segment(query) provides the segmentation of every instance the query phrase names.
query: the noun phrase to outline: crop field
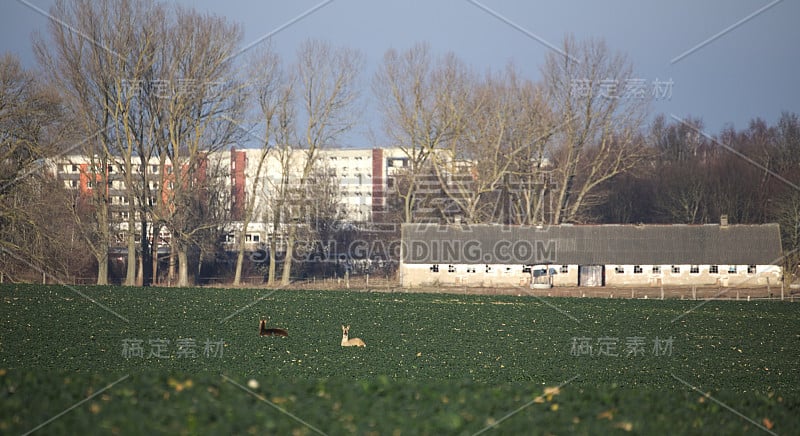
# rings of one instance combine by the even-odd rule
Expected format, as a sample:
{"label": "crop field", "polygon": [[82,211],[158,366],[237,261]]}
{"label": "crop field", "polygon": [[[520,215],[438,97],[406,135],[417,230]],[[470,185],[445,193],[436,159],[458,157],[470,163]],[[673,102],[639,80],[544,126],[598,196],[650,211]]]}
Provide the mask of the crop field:
{"label": "crop field", "polygon": [[[787,302],[707,301],[571,298],[543,298],[531,296],[380,293],[333,291],[277,291],[258,289],[80,287],[2,285],[0,297],[0,434],[140,434],[144,433],[205,434],[597,434],[751,433],[798,434],[800,427],[800,304]],[[268,326],[288,329],[289,337],[259,337],[258,320],[269,317]],[[342,323],[351,325],[350,335],[365,340],[366,348],[340,347]]]}

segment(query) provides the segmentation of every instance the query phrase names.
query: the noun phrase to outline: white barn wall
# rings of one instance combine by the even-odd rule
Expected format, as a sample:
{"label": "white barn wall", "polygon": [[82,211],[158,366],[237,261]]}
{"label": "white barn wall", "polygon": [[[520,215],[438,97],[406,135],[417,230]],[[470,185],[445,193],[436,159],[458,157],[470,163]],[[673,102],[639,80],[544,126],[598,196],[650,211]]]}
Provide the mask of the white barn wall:
{"label": "white barn wall", "polygon": [[[721,286],[752,287],[778,284],[782,277],[782,267],[774,265],[756,265],[756,273],[748,273],[748,265],[736,265],[736,273],[728,273],[729,265],[717,265],[719,273],[710,273],[711,265],[698,265],[698,273],[692,273],[690,264],[675,265],[681,269],[679,273],[672,273],[672,265],[660,265],[660,273],[652,273],[653,265],[639,265],[642,269],[642,273],[634,273],[634,265],[605,265],[605,286],[641,286],[645,287],[670,286]],[[531,282],[531,274],[523,271],[523,265],[510,265],[496,264],[490,265],[480,264],[452,264],[454,272],[449,272],[450,264],[438,264],[439,272],[430,271],[435,264],[401,264],[400,271],[402,286],[412,287],[444,285],[463,286],[528,286]],[[557,271],[551,276],[553,286],[578,286],[579,265],[567,265],[567,273],[561,272],[562,265],[548,265]],[[623,268],[623,273],[614,272],[618,266]],[[540,268],[544,269],[546,265],[534,265],[533,269]]]}

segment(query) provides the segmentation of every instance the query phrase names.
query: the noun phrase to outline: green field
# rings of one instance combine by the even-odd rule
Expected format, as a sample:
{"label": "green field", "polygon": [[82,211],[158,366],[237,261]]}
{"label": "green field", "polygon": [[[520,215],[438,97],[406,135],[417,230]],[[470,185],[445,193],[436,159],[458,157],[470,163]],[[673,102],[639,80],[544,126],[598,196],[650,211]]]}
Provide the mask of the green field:
{"label": "green field", "polygon": [[[502,434],[629,433],[799,433],[800,422],[800,304],[769,302],[591,299],[350,292],[84,287],[3,285],[0,290],[0,434],[153,433],[202,434],[473,434],[484,431]],[[272,326],[289,329],[289,338],[258,337],[258,320],[268,315]],[[341,324],[351,324],[351,337],[363,338],[367,348],[341,348]]]}

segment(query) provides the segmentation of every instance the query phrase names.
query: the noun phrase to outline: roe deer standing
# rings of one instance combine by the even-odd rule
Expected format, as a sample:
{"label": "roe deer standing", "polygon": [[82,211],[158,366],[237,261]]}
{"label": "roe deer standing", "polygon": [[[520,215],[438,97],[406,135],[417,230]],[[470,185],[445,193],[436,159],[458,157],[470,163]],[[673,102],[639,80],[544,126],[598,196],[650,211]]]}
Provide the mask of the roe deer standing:
{"label": "roe deer standing", "polygon": [[280,328],[267,328],[267,319],[261,319],[259,326],[259,332],[260,336],[277,336],[288,337],[288,331],[284,329]]}
{"label": "roe deer standing", "polygon": [[350,326],[346,326],[342,325],[342,337],[341,346],[345,347],[347,346],[366,347],[365,342],[359,338],[348,339]]}

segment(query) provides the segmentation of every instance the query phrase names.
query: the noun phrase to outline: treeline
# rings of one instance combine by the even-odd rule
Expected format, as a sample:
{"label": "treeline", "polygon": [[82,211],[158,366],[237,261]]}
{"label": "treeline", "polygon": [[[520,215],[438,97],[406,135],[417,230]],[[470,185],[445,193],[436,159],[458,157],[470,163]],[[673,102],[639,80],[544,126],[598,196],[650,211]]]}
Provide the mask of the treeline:
{"label": "treeline", "polygon": [[[316,41],[305,42],[290,61],[283,60],[268,43],[242,50],[242,28],[224,19],[153,1],[56,1],[47,35],[33,40],[40,68],[27,72],[8,54],[0,62],[0,160],[0,224],[3,276],[24,281],[43,274],[66,278],[94,275],[98,284],[107,283],[110,248],[122,248],[126,261],[124,284],[154,283],[160,275],[158,244],[147,235],[169,234],[169,283],[188,285],[205,264],[224,252],[223,241],[231,228],[237,228],[237,254],[232,281],[239,284],[247,261],[245,235],[249,222],[270,224],[263,272],[269,282],[287,284],[294,271],[295,247],[326,246],[328,241],[398,237],[389,233],[371,233],[368,223],[344,223],[337,185],[327,177],[319,152],[336,145],[359,122],[360,74],[365,65],[362,53]],[[569,37],[543,61],[541,81],[525,78],[512,64],[498,71],[477,72],[453,54],[435,55],[422,43],[403,51],[388,50],[371,80],[371,94],[382,117],[383,139],[367,146],[401,148],[405,165],[392,169],[386,210],[372,219],[382,223],[462,220],[526,225],[572,223],[709,223],[726,214],[732,223],[780,222],[787,254],[800,247],[800,199],[798,165],[798,116],[786,113],[774,127],[756,119],[743,131],[728,128],[712,136],[698,119],[651,117],[648,105],[660,95],[643,85],[628,59],[597,40],[577,41]],[[207,157],[230,146],[259,148],[241,205],[231,198],[230,165]],[[50,158],[76,153],[90,158],[88,192],[67,188],[44,165]]]}

